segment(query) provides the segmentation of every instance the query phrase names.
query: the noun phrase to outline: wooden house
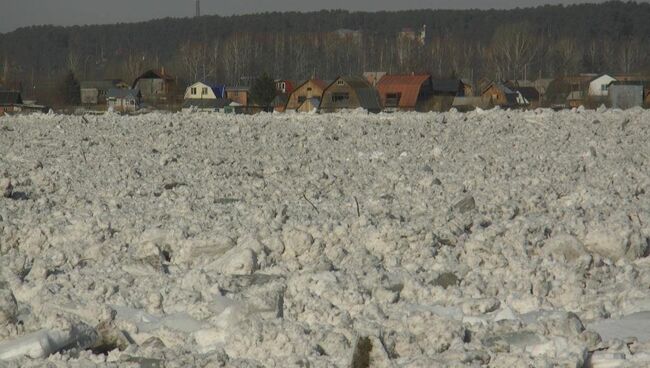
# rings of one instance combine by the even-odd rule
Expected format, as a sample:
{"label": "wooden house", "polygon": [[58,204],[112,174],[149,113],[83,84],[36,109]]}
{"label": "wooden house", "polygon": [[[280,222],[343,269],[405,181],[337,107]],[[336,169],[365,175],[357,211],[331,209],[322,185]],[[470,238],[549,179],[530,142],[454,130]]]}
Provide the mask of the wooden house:
{"label": "wooden house", "polygon": [[124,89],[129,88],[128,84],[120,80],[114,79],[116,80],[83,81],[80,84],[80,96],[82,105],[90,106],[95,105],[102,105],[106,104],[106,99],[107,93],[110,89],[115,88]]}
{"label": "wooden house", "polygon": [[323,112],[335,112],[343,110],[357,109],[361,108],[373,113],[377,113],[381,111],[382,107],[379,95],[377,91],[365,78],[358,76],[347,76],[345,77],[339,77],[324,90],[319,110]]}
{"label": "wooden house", "polygon": [[509,107],[519,107],[523,101],[520,100],[520,95],[518,92],[514,91],[506,86],[502,83],[492,82],[485,87],[481,93],[481,96],[485,98],[489,98],[494,106]]}
{"label": "wooden house", "polygon": [[231,100],[236,105],[240,106],[244,106],[244,107],[249,105],[250,93],[250,87],[226,87],[225,91],[227,99]]}
{"label": "wooden house", "polygon": [[433,94],[431,75],[426,74],[420,75],[384,75],[376,86],[384,109],[391,111],[430,111],[428,104]]}
{"label": "wooden house", "polygon": [[138,77],[133,81],[132,89],[136,89],[140,91],[143,101],[150,104],[167,103],[173,102],[175,91],[176,93],[176,82],[175,78],[165,73],[164,69],[160,70],[148,70]]}
{"label": "wooden house", "polygon": [[322,96],[323,92],[328,85],[328,83],[322,80],[316,79],[311,79],[306,81],[297,87],[289,96],[286,106],[285,111],[298,110],[304,102],[310,99],[316,98],[320,101]]}
{"label": "wooden house", "polygon": [[123,89],[113,88],[108,91],[107,96],[107,102],[108,108],[116,112],[129,113],[134,112],[140,108],[142,99],[142,93],[137,89]]}

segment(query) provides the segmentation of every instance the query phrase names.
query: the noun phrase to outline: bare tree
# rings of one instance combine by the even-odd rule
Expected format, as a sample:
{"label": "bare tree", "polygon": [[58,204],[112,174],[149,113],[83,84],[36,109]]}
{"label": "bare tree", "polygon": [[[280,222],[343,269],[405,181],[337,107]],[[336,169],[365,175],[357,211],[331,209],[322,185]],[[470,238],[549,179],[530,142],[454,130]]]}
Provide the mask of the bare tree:
{"label": "bare tree", "polygon": [[490,48],[490,60],[499,77],[505,79],[512,78],[516,79],[525,78],[531,63],[535,58],[539,51],[537,40],[531,27],[528,23],[504,24],[495,31]]}

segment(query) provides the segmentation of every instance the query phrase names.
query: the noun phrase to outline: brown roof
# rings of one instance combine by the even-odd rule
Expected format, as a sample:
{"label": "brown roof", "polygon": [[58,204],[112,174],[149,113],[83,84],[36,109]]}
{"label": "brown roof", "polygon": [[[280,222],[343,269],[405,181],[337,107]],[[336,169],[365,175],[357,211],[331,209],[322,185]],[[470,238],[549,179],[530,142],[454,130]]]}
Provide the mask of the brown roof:
{"label": "brown roof", "polygon": [[385,104],[386,94],[391,93],[401,93],[401,97],[399,101],[399,107],[406,108],[415,107],[417,104],[418,98],[422,84],[430,79],[430,75],[384,75],[376,85],[383,103]]}

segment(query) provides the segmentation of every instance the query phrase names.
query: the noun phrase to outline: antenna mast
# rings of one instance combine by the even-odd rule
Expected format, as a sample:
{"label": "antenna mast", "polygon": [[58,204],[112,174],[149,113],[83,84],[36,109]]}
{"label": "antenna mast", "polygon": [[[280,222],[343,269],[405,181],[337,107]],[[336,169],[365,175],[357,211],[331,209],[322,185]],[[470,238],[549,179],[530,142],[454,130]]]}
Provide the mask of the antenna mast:
{"label": "antenna mast", "polygon": [[200,17],[201,16],[200,5],[200,0],[196,0],[196,17]]}

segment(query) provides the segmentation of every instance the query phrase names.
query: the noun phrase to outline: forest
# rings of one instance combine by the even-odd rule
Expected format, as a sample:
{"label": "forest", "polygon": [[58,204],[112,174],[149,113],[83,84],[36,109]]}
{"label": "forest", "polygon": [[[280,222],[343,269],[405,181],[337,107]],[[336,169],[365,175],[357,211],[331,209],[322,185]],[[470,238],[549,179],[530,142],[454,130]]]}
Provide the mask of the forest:
{"label": "forest", "polygon": [[19,87],[25,96],[47,100],[53,98],[52,88],[72,72],[78,80],[105,79],[121,79],[131,81],[145,69],[163,68],[183,84],[198,80],[212,80],[234,85],[244,85],[264,72],[275,78],[301,80],[312,77],[331,79],[338,75],[360,74],[365,71],[384,71],[392,73],[428,72],[437,77],[462,77],[474,81],[483,78],[496,80],[550,78],[582,72],[637,73],[650,71],[650,3],[612,1],[599,4],[546,6],[508,10],[426,10],[370,13],[338,10],[303,13],[293,12],[230,16],[204,16],[192,18],[168,18],[139,23],[64,27],[50,26],[31,26],[0,35],[0,83]]}

